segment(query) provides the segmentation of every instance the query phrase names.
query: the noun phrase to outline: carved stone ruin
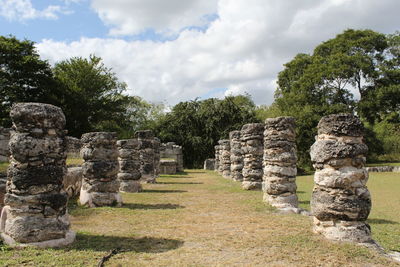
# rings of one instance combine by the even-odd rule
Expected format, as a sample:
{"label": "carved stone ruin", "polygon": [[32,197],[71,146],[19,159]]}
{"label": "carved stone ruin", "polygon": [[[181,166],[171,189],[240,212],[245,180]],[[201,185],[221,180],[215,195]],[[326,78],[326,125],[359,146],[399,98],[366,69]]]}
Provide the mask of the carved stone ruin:
{"label": "carved stone ruin", "polygon": [[311,159],[316,170],[314,177],[315,185],[313,191],[311,203],[311,207],[314,218],[314,232],[324,235],[327,238],[332,240],[353,242],[358,243],[367,243],[372,241],[370,228],[366,221],[371,208],[371,197],[366,185],[368,178],[368,173],[365,168],[366,156],[368,149],[363,140],[363,125],[357,117],[351,114],[336,114],[323,117],[318,124],[318,135],[315,142],[311,148]]}
{"label": "carved stone ruin", "polygon": [[75,233],[69,230],[70,226],[67,210],[67,195],[63,190],[63,180],[66,170],[66,166],[65,117],[61,109],[52,105],[37,103],[19,103],[13,105],[10,114],[13,123],[10,144],[11,159],[8,171],[7,191],[4,200],[5,206],[2,211],[0,222],[1,237],[6,244],[16,246],[58,247],[67,245],[73,242],[75,238]]}
{"label": "carved stone ruin", "polygon": [[122,201],[119,191],[119,181],[117,180],[117,176],[119,169],[119,165],[117,159],[118,155],[118,151],[116,146],[117,136],[115,132],[92,132],[81,135],[82,144],[81,155],[84,160],[82,167],[83,171],[82,187],[80,193],[80,200],[81,205],[86,205],[90,207],[107,206],[112,206],[121,205]]}
{"label": "carved stone ruin", "polygon": [[181,172],[184,170],[183,165],[183,160],[182,147],[178,145],[177,145],[173,142],[169,142],[165,144],[162,144],[160,149],[161,157],[162,158],[172,159],[176,161],[177,163],[177,172]]}
{"label": "carved stone ruin", "polygon": [[251,123],[243,126],[241,130],[241,135],[243,156],[243,160],[244,164],[242,172],[243,175],[242,188],[246,190],[259,190],[262,188],[263,166],[263,138],[264,124],[260,123]]}
{"label": "carved stone ruin", "polygon": [[279,117],[277,118],[270,118],[265,120],[264,143],[264,162],[263,181],[264,201],[279,209],[288,210],[293,209],[294,213],[298,207],[298,199],[296,193],[297,188],[296,183],[297,168],[296,167],[297,158],[296,154],[295,135],[295,119],[292,117]]}
{"label": "carved stone ruin", "polygon": [[156,176],[155,171],[154,160],[155,156],[154,145],[154,133],[150,130],[145,130],[141,131],[136,131],[135,136],[141,144],[140,151],[140,160],[141,164],[140,168],[141,176],[141,181],[148,183],[156,183]]}
{"label": "carved stone ruin", "polygon": [[9,151],[9,147],[10,131],[11,130],[10,128],[6,128],[0,127],[0,162],[5,162],[9,161],[9,155],[10,155]]}
{"label": "carved stone ruin", "polygon": [[236,181],[242,181],[243,179],[242,171],[243,167],[243,159],[241,143],[241,138],[240,131],[233,131],[229,133],[230,141],[230,160],[231,164],[230,166],[231,178]]}
{"label": "carved stone ruin", "polygon": [[214,146],[215,152],[215,164],[214,168],[215,166],[214,170],[218,172],[219,172],[220,162],[220,147],[221,146],[218,145]]}
{"label": "carved stone ruin", "polygon": [[221,147],[220,164],[221,162],[222,175],[223,177],[229,179],[231,178],[230,173],[231,166],[230,157],[230,141],[228,140],[220,140],[219,143]]}
{"label": "carved stone ruin", "polygon": [[121,192],[140,192],[142,189],[140,182],[141,175],[140,170],[140,142],[136,139],[125,139],[123,140],[118,140],[117,142],[119,167],[118,179],[120,183],[119,190]]}
{"label": "carved stone ruin", "polygon": [[204,162],[204,170],[214,170],[215,168],[215,161],[217,160],[213,159],[206,159]]}

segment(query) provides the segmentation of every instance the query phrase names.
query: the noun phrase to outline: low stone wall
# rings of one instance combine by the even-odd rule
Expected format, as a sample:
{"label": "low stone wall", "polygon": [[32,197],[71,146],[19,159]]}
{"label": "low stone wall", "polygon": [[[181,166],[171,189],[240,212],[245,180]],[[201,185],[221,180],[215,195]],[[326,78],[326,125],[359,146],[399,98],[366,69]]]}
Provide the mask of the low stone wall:
{"label": "low stone wall", "polygon": [[74,197],[79,196],[80,191],[82,184],[82,180],[83,172],[82,167],[69,167],[65,176],[64,175],[63,185],[64,189],[67,193],[69,198],[73,198]]}
{"label": "low stone wall", "polygon": [[215,165],[216,161],[215,159],[206,159],[204,162],[204,170],[213,170],[215,169]]}
{"label": "low stone wall", "polygon": [[374,167],[366,167],[366,170],[369,172],[400,172],[400,166],[378,166]]}
{"label": "low stone wall", "polygon": [[10,137],[10,128],[6,128],[0,127],[0,162],[5,162],[9,161],[9,156],[10,154],[9,149],[9,145],[8,145]]}
{"label": "low stone wall", "polygon": [[175,160],[161,159],[160,162],[160,174],[176,174],[177,170],[177,163]]}

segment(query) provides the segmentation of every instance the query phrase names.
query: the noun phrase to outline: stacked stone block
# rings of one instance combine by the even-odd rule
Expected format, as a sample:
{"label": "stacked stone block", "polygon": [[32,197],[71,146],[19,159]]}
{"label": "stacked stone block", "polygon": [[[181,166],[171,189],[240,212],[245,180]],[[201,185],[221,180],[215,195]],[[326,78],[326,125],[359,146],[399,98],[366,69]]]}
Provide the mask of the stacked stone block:
{"label": "stacked stone block", "polygon": [[0,222],[1,237],[6,244],[24,246],[55,247],[67,245],[73,242],[75,238],[75,233],[69,230],[70,226],[67,210],[67,195],[63,190],[63,180],[66,170],[66,164],[65,117],[61,109],[52,105],[37,103],[19,103],[13,105],[10,114],[13,124],[13,130],[11,134],[10,144],[11,159],[8,171],[8,178],[4,202],[5,206],[2,211]]}
{"label": "stacked stone block", "polygon": [[154,161],[155,155],[154,146],[153,141],[154,143],[154,133],[150,130],[145,130],[141,131],[136,131],[135,136],[140,143],[140,160],[141,164],[140,168],[141,176],[141,180],[146,183],[155,183],[156,179]]}
{"label": "stacked stone block", "polygon": [[0,127],[0,162],[7,162],[9,159],[9,148],[10,130],[11,130],[10,128],[6,128]]}
{"label": "stacked stone block", "polygon": [[117,136],[115,132],[93,132],[89,133],[83,134],[81,139],[82,143],[81,155],[84,160],[82,167],[83,173],[82,185],[80,193],[80,201],[81,205],[86,205],[90,207],[107,206],[113,206],[120,205],[122,201],[119,191],[119,182],[117,179],[117,175],[119,171],[118,156],[118,152],[116,144]]}
{"label": "stacked stone block", "polygon": [[72,156],[76,157],[79,156],[81,147],[82,145],[81,140],[77,138],[71,136],[67,136],[66,138],[67,142],[67,153]]}
{"label": "stacked stone block", "polygon": [[242,171],[243,167],[243,159],[241,143],[241,138],[240,131],[233,131],[229,133],[230,141],[230,159],[231,163],[230,168],[231,174],[231,178],[236,181],[242,181],[243,179]]}
{"label": "stacked stone block", "polygon": [[155,171],[154,169],[155,175],[155,177],[159,177],[160,175],[160,164],[161,156],[160,152],[161,148],[161,143],[159,138],[155,137],[153,141],[154,155],[154,165]]}
{"label": "stacked stone block", "polygon": [[311,207],[314,218],[314,231],[323,235],[327,238],[332,240],[362,243],[371,242],[371,233],[370,228],[366,221],[371,208],[371,197],[366,185],[368,178],[368,173],[365,168],[366,156],[368,149],[363,140],[363,125],[357,117],[351,114],[336,114],[323,117],[318,124],[318,135],[315,142],[311,148],[311,159],[316,170],[314,177],[315,185],[313,191],[311,203]]}
{"label": "stacked stone block", "polygon": [[142,187],[139,181],[141,177],[140,168],[140,142],[136,139],[126,139],[117,141],[117,146],[119,154],[118,156],[119,168],[118,179],[120,184],[119,189],[120,192],[141,192]]}
{"label": "stacked stone block", "polygon": [[279,209],[297,209],[298,205],[298,199],[296,193],[297,188],[296,183],[296,176],[297,172],[296,163],[297,161],[295,139],[295,119],[292,117],[279,117],[277,118],[270,118],[265,120],[264,143],[264,162],[263,181],[264,201]]}
{"label": "stacked stone block", "polygon": [[261,123],[251,123],[243,126],[241,130],[241,135],[243,158],[243,164],[244,162],[242,173],[243,175],[242,188],[246,190],[257,190],[262,188],[263,166],[263,137],[264,125]]}
{"label": "stacked stone block", "polygon": [[183,165],[183,158],[182,147],[178,145],[177,145],[173,142],[169,142],[165,144],[163,144],[161,145],[160,150],[161,158],[166,158],[175,160],[177,164],[177,170],[178,172],[182,172],[184,170]]}
{"label": "stacked stone block", "polygon": [[220,147],[221,146],[218,145],[214,146],[215,150],[215,164],[214,168],[215,166],[214,170],[218,172],[219,172],[220,164]]}
{"label": "stacked stone block", "polygon": [[230,141],[226,139],[222,140],[220,140],[219,143],[221,149],[220,152],[220,174],[225,178],[230,178],[230,170],[231,166],[230,157]]}

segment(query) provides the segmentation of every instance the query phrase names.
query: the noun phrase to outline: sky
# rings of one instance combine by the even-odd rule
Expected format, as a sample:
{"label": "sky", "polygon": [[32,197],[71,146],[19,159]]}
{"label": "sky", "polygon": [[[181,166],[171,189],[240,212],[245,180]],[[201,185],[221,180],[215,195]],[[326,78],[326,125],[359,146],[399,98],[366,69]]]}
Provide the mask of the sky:
{"label": "sky", "polygon": [[400,0],[111,0],[0,0],[0,35],[13,35],[21,39],[28,39],[34,41],[41,57],[52,64],[76,56],[87,57],[92,54],[102,58],[106,66],[112,68],[119,80],[127,83],[129,95],[137,95],[150,102],[174,105],[182,101],[248,93],[257,105],[268,105],[272,103],[278,74],[297,53],[311,53],[314,47],[349,28],[358,29],[370,29],[385,33],[393,33],[400,28]]}

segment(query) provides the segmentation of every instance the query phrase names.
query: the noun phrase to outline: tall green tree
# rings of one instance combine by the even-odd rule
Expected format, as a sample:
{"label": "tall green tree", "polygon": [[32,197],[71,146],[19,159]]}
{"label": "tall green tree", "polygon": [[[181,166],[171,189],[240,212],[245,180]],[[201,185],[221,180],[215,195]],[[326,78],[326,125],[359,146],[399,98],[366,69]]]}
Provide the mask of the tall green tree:
{"label": "tall green tree", "polygon": [[9,116],[10,109],[13,103],[18,102],[41,102],[55,104],[57,103],[56,92],[56,86],[50,66],[47,61],[41,60],[32,41],[26,40],[19,40],[12,36],[6,37],[0,35],[0,125],[6,127],[10,126],[11,122]]}

